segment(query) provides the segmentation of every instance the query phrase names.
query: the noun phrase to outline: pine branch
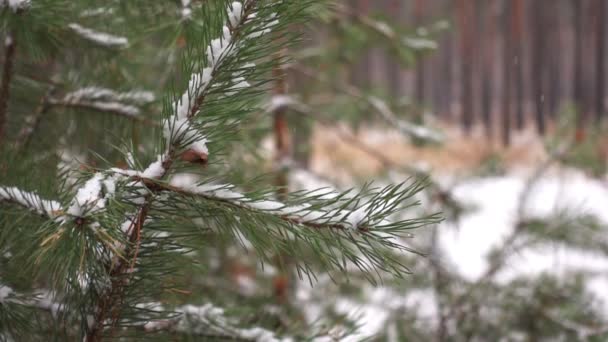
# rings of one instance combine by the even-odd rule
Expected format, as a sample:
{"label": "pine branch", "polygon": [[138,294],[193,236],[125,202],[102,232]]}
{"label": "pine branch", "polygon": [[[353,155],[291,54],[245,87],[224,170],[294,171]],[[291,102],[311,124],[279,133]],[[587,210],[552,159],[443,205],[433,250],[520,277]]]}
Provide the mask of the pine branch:
{"label": "pine branch", "polygon": [[[148,322],[143,325],[144,331],[164,331],[175,332],[202,337],[209,337],[227,339],[235,341],[259,341],[274,342],[289,341],[292,339],[286,338],[278,338],[275,333],[261,327],[247,328],[236,327],[229,318],[225,316],[224,309],[217,307],[209,303],[202,305],[186,305],[170,310],[176,314],[176,317],[160,321]],[[166,311],[160,303],[141,305],[155,311]]]}
{"label": "pine branch", "polygon": [[[130,100],[137,103],[147,102],[145,97],[140,98],[136,97],[129,98],[129,93],[122,93],[120,94],[112,92],[111,94],[101,93],[104,91],[111,91],[103,88],[85,88],[68,94],[61,99],[50,98],[46,101],[48,105],[66,108],[75,108],[113,114],[138,122],[151,126],[159,126],[157,122],[148,119],[142,116],[140,108],[133,104],[127,103]],[[95,95],[94,90],[105,95]],[[91,90],[91,93],[84,92],[84,90]],[[137,93],[132,94],[137,95]]]}
{"label": "pine branch", "polygon": [[382,117],[387,122],[397,128],[406,135],[409,136],[434,143],[442,143],[445,139],[441,134],[429,128],[399,119],[395,113],[390,108],[387,103],[375,96],[369,96],[365,94],[357,88],[349,84],[343,82],[333,83],[325,76],[301,64],[296,64],[291,65],[292,69],[304,75],[318,80],[336,87],[341,91],[354,98],[364,101]]}
{"label": "pine branch", "polygon": [[[148,169],[153,168],[154,178],[161,179],[169,172],[175,160],[179,146],[185,134],[189,133],[190,127],[190,120],[199,112],[207,95],[206,91],[214,80],[220,67],[228,55],[234,49],[242,28],[249,19],[259,1],[253,0],[248,0],[243,7],[240,2],[235,2],[228,8],[229,18],[228,25],[224,27],[223,36],[212,41],[207,50],[207,55],[210,66],[204,69],[201,74],[192,75],[187,91],[182,96],[181,101],[176,107],[175,114],[167,122],[169,129],[166,133],[168,141],[167,149],[164,156],[156,163],[151,164]],[[112,286],[98,301],[95,311],[95,317],[92,327],[87,334],[85,340],[89,342],[100,341],[108,316],[112,314],[110,327],[114,329],[120,318],[120,305],[123,301],[124,289],[128,280],[124,278],[125,273],[130,265],[134,265],[140,241],[141,232],[154,198],[153,193],[146,196],[128,230],[130,234],[125,259],[121,259],[111,271]],[[203,138],[190,143],[194,145],[198,152],[206,152],[205,139]],[[173,130],[179,121],[178,131]]]}
{"label": "pine branch", "polygon": [[7,202],[19,205],[40,215],[51,219],[56,218],[61,215],[62,211],[61,204],[55,201],[43,199],[35,193],[24,191],[15,187],[6,187],[0,186],[0,202]]}
{"label": "pine branch", "polygon": [[365,232],[371,228],[362,220],[367,216],[371,216],[371,209],[365,206],[361,206],[356,210],[344,210],[340,209],[328,210],[316,210],[303,206],[290,206],[282,202],[266,200],[257,200],[249,198],[244,194],[234,191],[232,185],[222,184],[208,185],[186,184],[174,182],[174,185],[158,183],[150,179],[139,179],[151,188],[183,195],[197,197],[211,201],[225,204],[243,210],[271,215],[285,222],[315,229],[332,229]]}
{"label": "pine branch", "polygon": [[514,230],[504,240],[491,256],[489,265],[485,272],[474,282],[468,287],[466,291],[455,299],[451,306],[450,316],[456,317],[459,322],[463,320],[466,313],[462,307],[473,295],[476,291],[492,282],[494,278],[504,266],[508,259],[512,254],[527,244],[524,242],[517,246],[517,243],[524,231],[525,225],[521,223],[524,221],[525,209],[529,198],[535,185],[555,162],[563,158],[569,149],[569,144],[564,144],[555,149],[545,161],[537,167],[534,173],[527,180],[519,197],[518,201],[516,224]]}
{"label": "pine branch", "polygon": [[580,341],[588,340],[590,338],[598,336],[604,336],[608,335],[608,325],[596,327],[589,326],[578,323],[561,317],[547,310],[540,310],[543,316],[564,329],[575,333]]}
{"label": "pine branch", "polygon": [[129,46],[128,40],[126,37],[118,36],[94,30],[80,25],[76,23],[71,23],[67,26],[81,37],[103,47],[116,48],[125,48]]}
{"label": "pine branch", "polygon": [[[344,142],[369,156],[382,164],[383,168],[388,169],[394,169],[423,180],[428,183],[428,187],[436,192],[436,198],[445,206],[457,210],[463,206],[455,200],[449,189],[444,188],[432,178],[430,174],[421,169],[412,166],[399,163],[387,156],[381,151],[367,144],[353,134],[342,127],[334,130],[337,137]],[[272,112],[280,108],[289,108],[291,111],[304,116],[319,123],[324,126],[334,128],[335,126],[333,122],[320,116],[318,112],[308,105],[289,95],[282,95],[278,96],[273,96],[265,108],[268,112]]]}
{"label": "pine branch", "polygon": [[49,101],[55,89],[52,85],[41,99],[34,113],[26,117],[24,127],[22,127],[19,133],[15,143],[15,149],[18,150],[26,149],[30,143],[33,136],[38,127],[41,120],[43,116],[47,113],[50,108],[50,104]]}

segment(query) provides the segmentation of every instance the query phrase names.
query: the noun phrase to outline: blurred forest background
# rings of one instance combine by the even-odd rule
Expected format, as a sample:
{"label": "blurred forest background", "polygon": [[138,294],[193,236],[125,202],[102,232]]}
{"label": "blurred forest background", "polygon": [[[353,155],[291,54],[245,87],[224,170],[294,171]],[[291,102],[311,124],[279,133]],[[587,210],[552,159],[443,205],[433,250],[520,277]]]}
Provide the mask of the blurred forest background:
{"label": "blurred forest background", "polygon": [[[378,44],[356,54],[349,50],[365,39],[366,32],[354,31],[345,33],[343,57],[348,64],[348,81],[359,87],[380,91],[395,99],[406,97],[413,103],[432,112],[438,119],[462,126],[463,130],[481,129],[489,137],[509,144],[511,132],[532,126],[541,134],[553,130],[556,117],[568,106],[574,106],[578,114],[577,124],[582,128],[602,118],[605,110],[606,82],[606,2],[599,0],[558,0],[549,2],[522,0],[410,0],[355,0],[344,3],[354,20],[361,20],[360,16],[374,16],[411,29],[414,33],[434,40],[433,44],[417,46],[413,48],[433,50],[430,54],[412,52],[408,54],[396,54]],[[331,26],[325,30],[317,30],[313,44],[327,44],[332,39]],[[381,35],[390,33],[368,21],[370,28]],[[411,44],[420,43],[412,39]]]}
{"label": "blurred forest background", "polygon": [[[441,210],[447,219],[434,229],[417,231],[411,246],[428,254],[428,260],[412,268],[413,277],[398,285],[364,290],[358,299],[338,299],[331,310],[352,317],[353,310],[361,314],[362,337],[377,333],[388,340],[484,341],[583,340],[601,341],[607,337],[608,269],[607,249],[608,205],[606,115],[606,19],[608,2],[600,0],[355,0],[334,2],[332,10],[318,15],[319,23],[306,27],[302,49],[289,52],[297,59],[287,70],[287,83],[275,87],[274,107],[275,129],[275,158],[292,154],[299,165],[328,184],[344,188],[371,178],[381,182],[401,180],[409,175],[431,180],[422,201],[426,211]],[[290,127],[294,149],[280,143],[285,125]],[[305,116],[291,116],[283,126],[281,109]],[[292,169],[291,178],[302,181],[304,177]],[[315,187],[304,181],[302,188]]]}
{"label": "blurred forest background", "polygon": [[[265,46],[250,45],[242,61],[254,60],[260,67],[229,65],[199,120],[198,150],[186,150],[172,174],[147,178],[164,140],[162,127],[196,85],[194,69],[216,63],[205,54],[208,45],[221,44],[219,33],[236,4],[226,0],[112,1],[102,6],[94,0],[0,0],[4,40],[0,89],[0,194],[1,258],[0,323],[13,322],[8,303],[39,311],[38,330],[30,328],[24,314],[17,317],[25,332],[71,340],[85,332],[91,307],[79,290],[94,291],[96,278],[82,276],[76,264],[67,276],[42,272],[34,278],[31,250],[42,254],[31,241],[67,244],[48,258],[49,263],[78,259],[78,252],[90,246],[56,233],[57,221],[26,217],[14,203],[33,209],[30,198],[44,195],[65,206],[93,178],[128,171],[154,184],[217,186],[201,194],[220,201],[165,198],[156,223],[144,234],[146,253],[161,253],[145,280],[159,285],[168,265],[185,272],[171,279],[171,293],[143,294],[132,306],[119,333],[150,336],[160,340],[199,340],[206,335],[246,341],[605,341],[608,337],[608,138],[606,134],[606,40],[608,0],[355,0],[313,1],[303,10],[306,22],[291,23],[300,13],[277,25],[302,39],[285,42],[282,34],[264,38]],[[377,237],[381,242],[405,247],[384,250],[364,234],[304,229],[304,244],[277,244],[270,237],[290,242],[290,234],[260,235],[266,227],[302,228],[268,205],[302,196],[318,196],[312,200],[323,210],[339,205],[313,191],[323,188],[332,193],[388,186],[382,207],[400,208],[387,217],[412,232]],[[222,211],[234,198],[219,196],[218,181],[230,190],[253,194],[256,200]],[[400,202],[393,184],[408,184],[416,179],[426,186]],[[159,323],[137,315],[160,307],[176,311]],[[98,216],[113,214],[111,224],[124,222],[123,211],[100,209]],[[275,23],[273,11],[263,11],[262,33]],[[40,293],[39,298],[7,300],[12,292]],[[298,1],[268,1],[269,6],[297,8]],[[297,260],[316,260],[304,265],[317,273],[308,280]],[[365,262],[354,265],[363,252],[379,269],[368,269]],[[53,276],[60,285],[70,279],[72,287],[51,290]],[[249,68],[256,80],[249,83],[239,73]],[[102,268],[103,259],[91,257],[90,264]],[[64,218],[59,209],[41,215]],[[0,324],[1,339],[13,331]],[[239,328],[247,326],[255,330],[245,336]],[[123,200],[121,210],[135,204]],[[403,271],[389,274],[395,264]],[[164,188],[150,187],[152,195]],[[330,264],[341,272],[327,271]]]}

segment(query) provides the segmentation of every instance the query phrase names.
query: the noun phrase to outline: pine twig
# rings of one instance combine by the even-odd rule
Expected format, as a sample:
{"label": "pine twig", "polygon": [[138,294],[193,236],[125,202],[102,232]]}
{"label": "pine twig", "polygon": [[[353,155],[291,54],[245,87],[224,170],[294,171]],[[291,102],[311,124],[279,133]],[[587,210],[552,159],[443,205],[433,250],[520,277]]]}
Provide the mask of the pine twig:
{"label": "pine twig", "polygon": [[362,100],[381,116],[384,120],[398,129],[403,133],[408,136],[426,141],[437,143],[443,143],[444,137],[439,133],[426,127],[402,120],[396,115],[386,103],[376,96],[369,96],[350,84],[343,82],[335,84],[329,81],[326,76],[322,75],[314,70],[303,65],[296,63],[290,66],[294,70],[304,75],[318,80],[324,83],[329,83],[345,94],[356,99]]}
{"label": "pine twig", "polygon": [[[444,189],[437,182],[433,180],[430,174],[418,168],[396,162],[381,151],[367,144],[350,132],[344,129],[337,129],[335,133],[339,139],[348,144],[352,147],[366,154],[380,163],[383,168],[397,170],[420,179],[425,179],[428,183],[428,187],[437,193],[437,198],[443,204],[447,206],[458,206],[451,194],[449,190]],[[268,107],[268,111],[273,111],[278,107],[288,107],[292,112],[306,117],[326,127],[332,127],[334,122],[324,118],[319,115],[309,106],[288,95],[275,97]]]}
{"label": "pine twig", "polygon": [[478,280],[469,286],[465,293],[456,298],[454,302],[451,306],[452,308],[450,316],[455,316],[460,322],[464,317],[465,313],[462,307],[473,295],[480,288],[490,283],[503,267],[511,254],[523,246],[514,246],[521,234],[524,227],[523,223],[525,212],[525,207],[535,185],[547,171],[551,165],[562,158],[566,154],[569,149],[570,145],[564,145],[559,147],[554,151],[550,155],[542,164],[540,164],[532,175],[525,183],[522,191],[520,194],[518,201],[516,225],[513,231],[504,241],[497,251],[488,268],[479,278]]}
{"label": "pine twig", "polygon": [[25,118],[25,124],[22,128],[18,134],[15,144],[15,149],[18,150],[26,149],[29,145],[31,141],[35,131],[36,131],[43,116],[47,113],[50,108],[49,100],[51,96],[55,89],[52,85],[41,99],[39,104],[34,113],[30,115]]}
{"label": "pine twig", "polygon": [[66,101],[58,99],[49,98],[47,102],[49,106],[53,106],[67,108],[77,108],[94,111],[100,113],[107,113],[112,114],[132,120],[149,126],[160,127],[158,123],[152,120],[146,118],[139,115],[139,109],[131,105],[126,105],[119,103],[95,101]]}

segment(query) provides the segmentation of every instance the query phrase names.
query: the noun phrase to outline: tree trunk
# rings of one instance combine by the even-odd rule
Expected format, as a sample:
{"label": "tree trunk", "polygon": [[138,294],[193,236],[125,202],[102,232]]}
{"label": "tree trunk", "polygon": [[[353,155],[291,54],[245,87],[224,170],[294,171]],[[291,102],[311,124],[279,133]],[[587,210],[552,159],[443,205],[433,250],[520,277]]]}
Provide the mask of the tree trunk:
{"label": "tree trunk", "polygon": [[480,49],[480,58],[483,64],[481,76],[482,78],[481,82],[482,86],[481,92],[482,108],[482,116],[486,135],[490,140],[492,137],[492,82],[493,74],[492,61],[494,60],[493,51],[494,32],[493,19],[493,1],[483,0],[478,0],[477,4],[479,9],[478,16],[478,31],[483,34],[482,43]]}
{"label": "tree trunk", "polygon": [[473,103],[472,54],[472,50],[473,46],[472,41],[472,31],[470,22],[473,16],[472,3],[470,0],[458,0],[458,15],[461,34],[461,57],[462,101],[462,122],[465,133],[470,134],[474,116],[473,109]]}
{"label": "tree trunk", "polygon": [[509,28],[511,22],[512,10],[511,6],[512,4],[511,0],[505,0],[504,3],[503,24],[506,29],[503,32],[504,41],[503,50],[503,105],[501,116],[502,114],[502,135],[503,143],[506,147],[510,144],[511,118],[511,82],[512,62],[511,57],[512,45],[512,32]]}
{"label": "tree trunk", "polygon": [[[425,98],[425,79],[426,75],[425,70],[425,62],[420,53],[416,53],[415,84],[415,98],[418,106],[424,104]],[[414,5],[414,24],[416,28],[423,25],[424,20],[425,4],[425,0],[415,0]]]}
{"label": "tree trunk", "polygon": [[605,82],[605,48],[606,24],[605,24],[607,4],[605,0],[596,0],[597,7],[596,14],[597,18],[596,23],[597,36],[596,49],[596,99],[595,108],[596,120],[598,121],[603,117],[604,113]]}
{"label": "tree trunk", "polygon": [[535,115],[537,132],[544,135],[545,129],[545,104],[544,79],[546,62],[545,57],[546,40],[545,33],[545,23],[544,4],[540,1],[533,1],[533,13],[534,23],[533,44],[532,48],[533,54],[533,71],[532,69],[534,93],[535,98],[534,100],[536,112]]}
{"label": "tree trunk", "polygon": [[574,43],[574,101],[577,113],[577,137],[582,134],[582,129],[583,117],[582,113],[583,109],[583,67],[582,54],[583,46],[582,13],[582,9],[583,5],[581,0],[573,0],[573,17],[574,21],[573,23],[575,32]]}
{"label": "tree trunk", "polygon": [[522,0],[513,0],[512,4],[511,31],[513,39],[513,52],[512,56],[514,65],[513,71],[515,78],[515,85],[516,125],[517,129],[522,129],[524,126],[524,110],[523,106],[524,102],[523,61],[524,63],[523,47],[524,43],[523,39],[524,21],[524,5]]}

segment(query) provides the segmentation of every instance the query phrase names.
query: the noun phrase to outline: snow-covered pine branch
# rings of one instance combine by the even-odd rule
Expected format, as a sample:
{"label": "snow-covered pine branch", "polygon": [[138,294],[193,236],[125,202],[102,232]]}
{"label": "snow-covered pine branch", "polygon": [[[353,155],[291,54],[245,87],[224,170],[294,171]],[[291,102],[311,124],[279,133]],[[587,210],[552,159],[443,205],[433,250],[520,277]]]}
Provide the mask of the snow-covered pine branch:
{"label": "snow-covered pine branch", "polygon": [[181,16],[183,20],[187,20],[191,19],[192,15],[191,0],[181,0],[181,6],[182,4],[181,12]]}
{"label": "snow-covered pine branch", "polygon": [[398,118],[385,101],[375,96],[367,96],[366,100],[387,122],[396,127],[405,134],[412,137],[423,140],[438,143],[445,141],[443,135],[436,131],[423,126],[402,120]]}
{"label": "snow-covered pine branch", "polygon": [[[148,166],[144,172],[132,174],[130,170],[125,171],[128,176],[143,176],[136,184],[143,183],[146,187],[145,192],[138,196],[141,200],[136,212],[124,222],[121,228],[127,235],[126,240],[131,243],[123,250],[123,257],[113,262],[110,272],[112,276],[110,287],[99,294],[91,326],[85,337],[85,341],[98,341],[107,327],[114,328],[122,318],[113,314],[112,319],[108,316],[116,310],[116,305],[122,305],[125,282],[121,278],[136,263],[141,242],[141,231],[146,221],[155,198],[155,190],[142,182],[147,178],[161,179],[170,172],[171,167],[184,145],[188,146],[201,159],[207,160],[206,138],[192,125],[191,120],[200,110],[204,102],[207,91],[215,80],[219,69],[223,67],[224,61],[237,52],[242,45],[240,40],[254,38],[270,32],[270,28],[276,24],[276,19],[269,22],[256,16],[255,8],[260,2],[253,0],[248,0],[243,3],[236,1],[228,6],[228,22],[222,28],[221,37],[212,40],[206,50],[207,64],[202,71],[191,76],[186,91],[175,105],[173,114],[163,123],[166,141],[166,150],[156,161]],[[228,96],[235,95],[245,83],[241,75],[235,75],[233,82],[239,89],[229,88],[231,92]],[[259,21],[261,27],[246,35],[241,32],[243,26],[250,23],[254,25]]]}
{"label": "snow-covered pine branch", "polygon": [[[370,230],[369,219],[379,215],[373,210],[382,211],[388,207],[378,206],[372,206],[370,202],[358,206],[351,210],[344,208],[344,204],[338,200],[334,202],[334,199],[346,198],[346,202],[354,204],[358,203],[357,196],[349,198],[342,194],[325,191],[315,191],[318,196],[310,196],[311,200],[322,198],[328,201],[321,206],[309,204],[289,205],[278,201],[267,199],[253,199],[245,194],[236,191],[234,186],[229,184],[204,184],[200,185],[192,182],[190,178],[184,177],[175,177],[168,186],[159,185],[161,188],[179,193],[202,197],[208,200],[220,202],[248,210],[274,216],[289,223],[319,229],[323,228],[359,231],[365,231]],[[382,219],[382,222],[376,222],[379,226],[390,223]],[[337,208],[329,209],[333,203]]]}
{"label": "snow-covered pine branch", "polygon": [[[269,22],[262,22],[257,29],[245,36],[241,31],[243,26],[256,20],[256,12],[252,11],[257,1],[251,0],[242,2],[234,1],[228,8],[228,20],[222,28],[221,36],[212,40],[206,49],[207,65],[199,72],[193,73],[190,77],[187,88],[180,98],[174,105],[174,112],[168,119],[163,122],[164,134],[167,141],[167,148],[170,149],[178,145],[188,148],[192,154],[200,160],[206,161],[209,152],[206,145],[208,141],[206,135],[194,127],[192,123],[193,119],[200,111],[207,94],[216,80],[218,71],[229,58],[237,54],[243,45],[241,41],[245,39],[257,38],[270,32],[271,28],[277,23],[276,19]],[[244,79],[242,71],[233,74],[232,84],[227,90],[225,95],[229,97],[235,95],[240,90],[249,87],[249,83]],[[245,70],[255,68],[255,64],[248,62],[242,65],[241,69]]]}
{"label": "snow-covered pine branch", "polygon": [[64,101],[69,102],[77,102],[81,100],[95,101],[126,102],[138,104],[147,104],[155,101],[155,96],[153,92],[141,90],[135,90],[124,92],[118,92],[111,89],[95,86],[90,86],[81,88],[69,93],[64,96]]}
{"label": "snow-covered pine branch", "polygon": [[0,7],[8,7],[14,12],[27,9],[31,6],[31,0],[0,0]]}
{"label": "snow-covered pine branch", "polygon": [[[280,338],[273,332],[264,328],[260,327],[245,328],[239,327],[229,318],[225,314],[225,310],[210,303],[202,305],[185,305],[177,307],[170,311],[174,312],[178,316],[164,320],[147,322],[143,326],[144,330],[149,331],[159,331],[159,330],[184,333],[218,338],[233,339],[241,341],[274,342],[282,342],[293,341],[289,338]],[[149,310],[160,311],[168,311],[159,303],[139,304],[139,306]]]}
{"label": "snow-covered pine branch", "polygon": [[115,48],[125,48],[129,46],[129,42],[126,37],[118,36],[104,32],[98,31],[88,28],[76,23],[70,23],[68,26],[72,31],[81,37],[96,44],[104,47]]}
{"label": "snow-covered pine branch", "polygon": [[154,101],[155,97],[153,93],[148,91],[138,90],[123,92],[117,92],[110,89],[99,87],[92,86],[79,89],[66,94],[61,99],[49,98],[46,102],[50,105],[55,106],[79,108],[94,111],[111,113],[131,119],[148,123],[150,122],[141,115],[141,110],[139,106],[145,105]]}
{"label": "snow-covered pine branch", "polygon": [[54,218],[62,214],[61,203],[51,200],[42,199],[38,194],[31,192],[24,191],[16,187],[8,187],[0,186],[0,202],[2,201],[14,203],[45,217]]}

